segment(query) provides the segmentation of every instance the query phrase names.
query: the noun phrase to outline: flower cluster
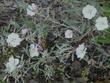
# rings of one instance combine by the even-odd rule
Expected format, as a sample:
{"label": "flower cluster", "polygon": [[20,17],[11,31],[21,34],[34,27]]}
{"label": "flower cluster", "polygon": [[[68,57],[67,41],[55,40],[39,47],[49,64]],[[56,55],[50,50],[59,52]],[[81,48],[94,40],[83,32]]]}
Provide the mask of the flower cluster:
{"label": "flower cluster", "polygon": [[[93,16],[94,18],[97,12],[97,10],[94,6],[88,5],[87,5],[83,8],[82,13],[84,17],[85,18],[89,19],[89,20],[93,18]],[[95,28],[96,26],[97,30],[103,30],[108,28],[108,22],[107,17],[101,17],[101,16],[97,18],[96,21]],[[76,53],[77,57],[82,59],[85,55],[86,53],[87,48],[84,47],[84,43],[80,45],[79,46],[76,50]],[[68,31],[68,34],[70,34],[73,33]],[[73,35],[71,35],[71,36],[72,36]]]}
{"label": "flower cluster", "polygon": [[[94,16],[95,18],[95,16],[97,12],[96,8],[94,6],[88,5],[84,7],[82,11],[83,16],[88,19],[92,19]],[[103,30],[108,28],[108,22],[107,17],[101,17],[101,16],[97,18],[96,21],[95,28],[96,26],[97,30]]]}
{"label": "flower cluster", "polygon": [[[71,47],[70,44],[72,40],[72,42],[74,41],[73,37],[82,36],[82,33],[75,36],[75,34],[72,27],[68,25],[67,25],[68,27],[67,28],[65,24],[62,24],[58,22],[55,22],[58,20],[52,20],[52,23],[55,23],[61,26],[64,25],[65,25],[66,29],[63,31],[64,37],[62,39],[64,38],[67,41],[63,41],[67,43],[67,42],[70,43],[66,46],[67,45],[65,43],[64,48],[61,48],[60,47],[61,45],[60,43],[59,47],[57,44],[55,44],[52,49],[52,54],[50,52],[50,55],[46,51],[46,54],[44,51],[49,49],[49,53],[51,50],[50,48],[52,47],[51,45],[48,49],[48,46],[44,48],[43,44],[43,40],[42,35],[43,33],[38,36],[37,35],[39,32],[40,34],[40,28],[39,31],[35,31],[35,34],[32,33],[34,33],[33,31],[35,30],[31,29],[33,30],[32,32],[30,27],[30,29],[26,28],[19,28],[21,29],[20,33],[13,32],[9,34],[6,38],[7,47],[9,47],[11,49],[15,49],[19,47],[19,45],[22,49],[23,47],[23,51],[20,51],[24,56],[29,54],[29,58],[28,56],[29,61],[26,62],[29,62],[34,61],[34,58],[38,60],[35,61],[39,61],[40,58],[43,58],[44,61],[46,59],[45,64],[48,63],[48,56],[51,56],[51,55],[56,57],[55,55],[57,55],[61,57],[63,55],[63,59],[65,59],[65,56],[67,52],[68,51],[71,49],[67,47]],[[98,10],[93,6],[88,4],[83,8],[81,13],[82,13],[84,21],[88,21],[92,20],[93,22],[95,19],[95,23],[93,24],[91,23],[89,24],[93,26],[97,29],[95,30],[101,31],[107,29],[109,26],[108,22],[107,17],[103,16],[98,16],[97,14]],[[9,61],[5,64],[6,68],[5,72],[11,73],[18,69],[19,68],[20,60],[17,58],[12,57],[15,55],[11,55],[13,56],[9,57]],[[75,52],[77,56],[77,58],[83,59],[86,54],[87,54],[87,49],[86,44],[87,43],[83,42],[82,43],[78,45],[78,46],[75,50]],[[26,10],[27,14],[26,16],[31,18],[31,21],[38,12],[38,6],[33,3],[30,5],[28,5]],[[58,40],[56,39],[58,38],[60,41],[60,37],[56,37],[56,36],[60,36],[59,35],[55,35],[55,37],[53,39],[49,37],[49,45],[52,40],[52,42],[57,43],[55,42],[57,41],[54,42],[54,39]],[[46,32],[46,37],[44,39],[46,42],[46,46],[48,42],[48,40],[47,34]],[[22,43],[26,42],[27,45],[22,47]],[[25,52],[28,54],[23,54]],[[50,22],[51,20],[49,19],[49,23]],[[62,43],[62,40],[59,42]],[[44,23],[40,23],[38,24],[42,24]],[[58,48],[59,48],[56,52],[58,46]],[[61,49],[61,51],[59,51],[60,48]],[[46,20],[48,20],[47,17]],[[35,20],[34,20],[35,22],[37,21]],[[15,53],[16,55],[18,54],[16,53]],[[45,59],[44,59],[45,57],[47,58]],[[51,60],[49,60],[49,61],[53,61]],[[41,63],[40,61],[39,65]],[[40,12],[40,7],[39,10]],[[30,38],[32,37],[33,39]],[[26,59],[27,61],[27,56]],[[44,24],[43,26],[45,26]],[[50,31],[52,31],[51,29]],[[79,39],[77,40],[79,41]],[[80,43],[81,41],[80,42],[77,43]],[[25,49],[26,47],[26,51]],[[43,56],[44,54],[45,56]],[[40,60],[42,61],[42,59]],[[33,62],[32,64],[34,64]],[[37,66],[39,66],[38,64]],[[26,26],[27,28],[27,25]],[[64,56],[63,54],[64,53]],[[36,68],[36,65],[35,66]]]}

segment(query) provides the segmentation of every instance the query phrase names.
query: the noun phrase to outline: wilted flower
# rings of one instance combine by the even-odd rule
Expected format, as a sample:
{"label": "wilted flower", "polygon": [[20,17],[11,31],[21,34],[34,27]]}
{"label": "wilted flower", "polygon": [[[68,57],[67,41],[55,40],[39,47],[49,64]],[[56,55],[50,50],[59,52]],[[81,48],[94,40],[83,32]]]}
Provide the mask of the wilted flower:
{"label": "wilted flower", "polygon": [[24,29],[22,29],[21,32],[22,35],[26,35],[26,33],[30,30],[26,28]]}
{"label": "wilted flower", "polygon": [[87,48],[85,48],[84,43],[80,45],[79,45],[77,49],[76,48],[76,53],[77,57],[82,59],[85,55],[86,53]]}
{"label": "wilted flower", "polygon": [[15,33],[12,33],[9,35],[8,36],[7,40],[6,40],[9,46],[15,47],[19,45],[21,44],[19,43],[23,40],[19,37],[19,35]]}
{"label": "wilted flower", "polygon": [[39,56],[39,54],[38,50],[37,45],[31,44],[30,47],[29,52],[30,50],[30,55],[31,57],[38,56]]}
{"label": "wilted flower", "polygon": [[73,36],[73,31],[71,30],[66,30],[65,33],[65,38],[72,38]]}
{"label": "wilted flower", "polygon": [[92,19],[94,16],[95,18],[95,16],[97,12],[97,11],[95,7],[90,5],[86,5],[83,9],[82,12],[83,16],[88,19]]}
{"label": "wilted flower", "polygon": [[108,28],[109,24],[108,26],[108,22],[107,17],[101,17],[101,16],[96,19],[96,24],[95,25],[98,31],[99,30],[103,30],[107,28]]}
{"label": "wilted flower", "polygon": [[12,72],[17,68],[19,63],[19,59],[14,59],[13,55],[12,57],[9,58],[9,61],[6,65],[5,63],[6,68],[6,72],[12,73],[10,72]]}
{"label": "wilted flower", "polygon": [[37,4],[36,6],[33,2],[31,5],[28,5],[27,10],[27,15],[34,16],[38,10],[36,9],[38,9],[37,6]]}

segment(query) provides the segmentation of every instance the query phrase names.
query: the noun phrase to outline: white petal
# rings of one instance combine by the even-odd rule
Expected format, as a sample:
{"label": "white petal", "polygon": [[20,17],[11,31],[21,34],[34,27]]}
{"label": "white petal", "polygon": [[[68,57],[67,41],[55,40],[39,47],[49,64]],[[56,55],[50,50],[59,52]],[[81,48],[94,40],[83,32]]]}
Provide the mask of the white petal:
{"label": "white petal", "polygon": [[73,31],[71,30],[66,30],[65,33],[65,38],[72,38],[73,36]]}
{"label": "white petal", "polygon": [[28,5],[27,9],[32,10],[33,10],[32,6],[30,5]]}
{"label": "white petal", "polygon": [[24,35],[30,30],[26,28],[21,30],[22,35]]}
{"label": "white petal", "polygon": [[11,66],[9,72],[13,72],[16,68],[16,66],[12,65]]}
{"label": "white petal", "polygon": [[12,55],[9,59],[9,63],[10,62],[14,61],[14,57]]}
{"label": "white petal", "polygon": [[30,46],[31,49],[34,49],[35,47],[34,43],[33,45],[32,43]]}
{"label": "white petal", "polygon": [[27,15],[34,16],[35,14],[36,13],[28,9],[27,10]]}
{"label": "white petal", "polygon": [[13,63],[17,66],[19,63],[19,59],[14,59],[15,61],[14,62],[16,63]]}
{"label": "white petal", "polygon": [[32,4],[32,8],[33,10],[37,10],[37,6],[33,3]]}
{"label": "white petal", "polygon": [[28,5],[27,10],[27,15],[34,16],[35,15],[37,10],[37,6],[33,3],[32,5]]}

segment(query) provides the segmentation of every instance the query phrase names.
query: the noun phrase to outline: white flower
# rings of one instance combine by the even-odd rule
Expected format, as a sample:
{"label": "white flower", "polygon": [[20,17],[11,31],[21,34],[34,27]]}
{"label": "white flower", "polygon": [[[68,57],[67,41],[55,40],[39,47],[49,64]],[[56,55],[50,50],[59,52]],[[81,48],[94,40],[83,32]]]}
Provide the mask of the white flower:
{"label": "white flower", "polygon": [[15,47],[19,45],[21,44],[19,43],[23,40],[19,37],[19,35],[15,33],[11,33],[10,35],[9,33],[7,40],[6,40],[9,46]]}
{"label": "white flower", "polygon": [[97,12],[97,11],[95,7],[90,5],[86,5],[83,9],[82,12],[83,16],[88,19],[92,19],[94,16],[95,18],[95,16]]}
{"label": "white flower", "polygon": [[101,17],[101,16],[96,19],[96,24],[95,25],[98,31],[99,30],[103,30],[107,28],[108,28],[109,24],[108,26],[108,22],[107,17]]}
{"label": "white flower", "polygon": [[36,14],[37,10],[37,6],[33,3],[30,5],[28,5],[27,10],[27,15],[32,16],[34,16]]}
{"label": "white flower", "polygon": [[19,63],[19,59],[14,59],[13,55],[12,57],[9,58],[9,61],[6,65],[5,63],[6,69],[6,71],[10,73],[14,71],[14,69],[15,71]]}
{"label": "white flower", "polygon": [[30,55],[31,57],[38,56],[39,56],[39,54],[38,50],[37,45],[31,44],[30,47],[29,52],[30,50]]}
{"label": "white flower", "polygon": [[66,30],[65,33],[65,38],[72,38],[73,36],[73,31],[71,30]]}
{"label": "white flower", "polygon": [[85,55],[86,53],[87,48],[85,48],[84,43],[80,45],[79,45],[77,49],[76,48],[76,53],[77,57],[82,59]]}

